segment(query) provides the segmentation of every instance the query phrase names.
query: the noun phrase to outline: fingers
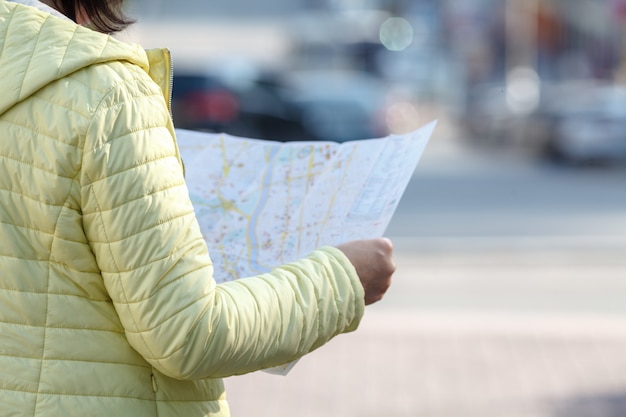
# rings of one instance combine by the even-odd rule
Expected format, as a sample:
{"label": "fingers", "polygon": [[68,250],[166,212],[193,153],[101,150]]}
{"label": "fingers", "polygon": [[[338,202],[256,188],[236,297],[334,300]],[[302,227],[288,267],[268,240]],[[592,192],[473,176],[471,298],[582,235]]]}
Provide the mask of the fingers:
{"label": "fingers", "polygon": [[381,300],[391,284],[391,278],[396,269],[395,263],[393,259],[393,243],[387,238],[376,238],[376,239],[353,241],[338,246],[339,249],[343,251],[355,268],[365,291],[365,304],[368,305]]}

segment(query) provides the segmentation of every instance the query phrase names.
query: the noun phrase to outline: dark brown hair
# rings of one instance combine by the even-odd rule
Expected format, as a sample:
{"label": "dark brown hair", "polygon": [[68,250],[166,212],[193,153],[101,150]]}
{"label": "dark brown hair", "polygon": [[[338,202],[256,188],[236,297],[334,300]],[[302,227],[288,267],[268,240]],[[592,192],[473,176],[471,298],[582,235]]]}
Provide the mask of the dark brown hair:
{"label": "dark brown hair", "polygon": [[122,8],[124,0],[53,0],[58,9],[72,20],[76,21],[76,7],[79,6],[83,8],[94,29],[104,33],[112,33],[121,31],[134,22],[134,20],[127,18],[123,12]]}

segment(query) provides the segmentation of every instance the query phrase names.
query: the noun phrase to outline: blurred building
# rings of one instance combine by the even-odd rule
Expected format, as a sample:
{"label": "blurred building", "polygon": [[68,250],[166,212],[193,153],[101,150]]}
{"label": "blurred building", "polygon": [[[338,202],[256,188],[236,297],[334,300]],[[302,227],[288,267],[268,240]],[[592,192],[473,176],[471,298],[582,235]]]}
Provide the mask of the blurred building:
{"label": "blurred building", "polygon": [[[605,119],[615,125],[609,131],[619,131],[626,116],[620,113],[622,94],[613,94],[612,88],[626,81],[626,0],[405,0],[231,0],[227,2],[216,0],[133,0],[130,12],[140,21],[124,35],[148,47],[168,47],[172,52],[176,68],[195,72],[212,71],[233,80],[240,78],[248,81],[263,73],[273,72],[277,78],[291,72],[305,70],[340,71],[365,74],[385,84],[389,94],[378,108],[387,108],[378,119],[386,119],[387,129],[404,131],[428,121],[429,113],[445,114],[465,128],[464,134],[475,142],[493,145],[511,144],[534,148],[541,152],[569,139],[554,139],[577,130],[600,131],[594,125]],[[579,99],[588,96],[598,97],[599,114],[585,114],[591,126],[573,128],[560,125],[591,106]],[[579,142],[605,140],[575,138]]]}
{"label": "blurred building", "polygon": [[[363,70],[398,76],[398,67],[412,61],[417,67],[424,51],[434,56],[451,54],[453,60],[452,65],[459,65],[464,83],[472,84],[505,77],[507,72],[519,66],[532,67],[542,79],[587,78],[611,79],[623,68],[626,18],[625,0],[466,0],[462,2],[450,0],[270,0],[259,2],[248,0],[183,0],[176,2],[161,0],[133,0],[130,12],[140,19],[131,36],[150,46],[159,43],[184,52],[178,53],[187,61],[187,53],[198,56],[203,52],[213,58],[230,52],[266,62],[303,58],[306,65],[315,65],[316,60],[327,58],[323,53],[336,52],[332,62],[324,62],[319,65],[347,65],[340,58],[352,59],[351,64],[362,66]],[[294,58],[293,52],[306,52]]]}

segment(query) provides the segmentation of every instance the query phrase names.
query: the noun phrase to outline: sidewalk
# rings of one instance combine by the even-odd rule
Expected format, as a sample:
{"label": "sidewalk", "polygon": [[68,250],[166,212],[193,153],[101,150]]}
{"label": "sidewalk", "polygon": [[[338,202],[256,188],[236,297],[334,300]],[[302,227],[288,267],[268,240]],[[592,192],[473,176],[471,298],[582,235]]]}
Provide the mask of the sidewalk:
{"label": "sidewalk", "polygon": [[226,380],[233,417],[375,417],[624,417],[626,413],[626,307],[626,262],[623,248],[539,251],[510,249],[416,253],[407,246],[397,248],[398,273],[388,297],[378,305],[369,307],[361,326],[355,333],[341,336],[299,361],[287,377],[259,372]]}

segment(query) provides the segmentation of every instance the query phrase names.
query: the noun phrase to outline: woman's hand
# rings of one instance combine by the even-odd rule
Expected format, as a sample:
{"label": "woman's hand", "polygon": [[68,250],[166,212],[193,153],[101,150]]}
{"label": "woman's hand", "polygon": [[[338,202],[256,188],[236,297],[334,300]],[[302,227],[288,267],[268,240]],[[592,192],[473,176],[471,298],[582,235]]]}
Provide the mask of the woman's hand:
{"label": "woman's hand", "polygon": [[344,243],[337,246],[347,257],[354,266],[365,291],[365,304],[368,305],[380,300],[384,295],[391,283],[391,278],[396,268],[393,258],[393,244],[388,238],[377,238],[376,239],[358,240]]}

